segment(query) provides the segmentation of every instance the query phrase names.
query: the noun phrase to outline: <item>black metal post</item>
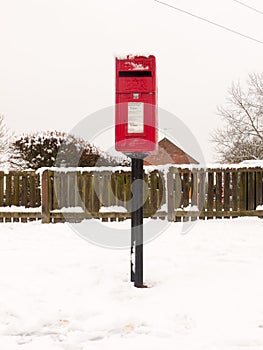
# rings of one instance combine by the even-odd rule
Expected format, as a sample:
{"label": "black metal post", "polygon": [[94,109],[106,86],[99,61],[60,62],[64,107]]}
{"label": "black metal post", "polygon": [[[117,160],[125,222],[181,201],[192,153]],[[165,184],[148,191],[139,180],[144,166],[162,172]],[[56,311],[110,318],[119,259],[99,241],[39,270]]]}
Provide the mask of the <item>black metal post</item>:
{"label": "black metal post", "polygon": [[135,181],[136,177],[136,173],[135,169],[136,167],[136,158],[131,158],[132,162],[132,169],[131,167],[132,175],[132,182],[131,186],[132,186],[131,192],[132,190],[131,207],[131,244],[130,265],[130,270],[131,282],[135,282],[135,243],[136,245],[135,236],[135,231],[137,214],[136,212],[135,193],[134,195],[135,187],[133,181]]}
{"label": "black metal post", "polygon": [[133,195],[132,200],[131,227],[131,281],[134,282],[135,287],[141,288],[145,286],[143,286],[143,159],[139,158],[132,158],[132,191]]}

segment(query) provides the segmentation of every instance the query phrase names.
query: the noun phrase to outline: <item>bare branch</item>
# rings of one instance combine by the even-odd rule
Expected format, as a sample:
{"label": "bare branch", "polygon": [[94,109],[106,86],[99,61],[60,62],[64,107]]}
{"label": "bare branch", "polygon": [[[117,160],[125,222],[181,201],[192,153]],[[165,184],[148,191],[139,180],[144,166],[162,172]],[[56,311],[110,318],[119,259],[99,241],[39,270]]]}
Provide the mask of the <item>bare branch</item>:
{"label": "bare branch", "polygon": [[224,126],[220,129],[215,130],[212,136],[212,141],[216,147],[216,151],[219,155],[221,160],[224,161],[238,162],[245,159],[263,159],[263,74],[254,74],[249,75],[247,90],[242,89],[240,83],[233,83],[228,92],[228,96],[226,100],[226,105],[218,107],[218,113],[223,120]]}

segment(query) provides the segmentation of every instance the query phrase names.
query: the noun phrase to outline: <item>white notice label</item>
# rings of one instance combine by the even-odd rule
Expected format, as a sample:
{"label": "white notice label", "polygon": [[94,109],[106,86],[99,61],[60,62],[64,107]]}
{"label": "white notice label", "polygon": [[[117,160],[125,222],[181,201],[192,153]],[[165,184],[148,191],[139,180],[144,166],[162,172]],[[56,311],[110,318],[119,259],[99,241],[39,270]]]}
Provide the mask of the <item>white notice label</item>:
{"label": "white notice label", "polygon": [[128,133],[143,133],[144,131],[144,103],[142,102],[128,102]]}

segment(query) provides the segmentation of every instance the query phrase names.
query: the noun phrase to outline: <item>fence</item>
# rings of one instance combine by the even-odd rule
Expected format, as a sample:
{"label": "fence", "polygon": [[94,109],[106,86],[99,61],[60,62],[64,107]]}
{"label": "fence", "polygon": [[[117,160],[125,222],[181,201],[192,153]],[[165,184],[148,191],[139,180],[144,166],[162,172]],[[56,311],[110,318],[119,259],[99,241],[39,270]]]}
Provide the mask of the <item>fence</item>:
{"label": "fence", "polygon": [[[0,171],[0,221],[20,221],[25,222],[29,220],[42,219],[43,223],[70,221],[79,221],[85,218],[96,218],[104,220],[123,220],[130,217],[131,205],[131,174],[129,169],[119,168],[113,172],[111,168],[101,171],[92,168],[88,170],[84,168],[82,171],[45,170],[40,175],[33,172],[10,172],[6,174]],[[184,221],[200,219],[226,218],[242,216],[256,216],[263,217],[263,210],[256,210],[263,202],[263,191],[262,184],[263,168],[217,168],[211,169],[169,167],[162,169],[144,172],[144,217],[167,219],[171,221]],[[108,213],[105,208],[112,209]],[[117,211],[112,208],[117,207]]]}
{"label": "fence", "polygon": [[29,220],[42,219],[41,210],[41,196],[40,179],[39,175],[32,171],[20,172],[10,171],[8,174],[1,171],[0,174],[0,222],[20,221],[25,222]]}
{"label": "fence", "polygon": [[[131,172],[121,170],[116,172],[105,171],[63,172],[55,172],[48,170],[43,173],[42,182],[42,196],[43,222],[58,221],[75,221],[79,219],[88,217],[99,218],[103,220],[109,219],[114,220],[123,220],[130,217],[131,203]],[[165,213],[155,213],[165,202],[165,183],[163,174],[154,170],[149,174],[144,173],[144,217],[165,217]],[[108,207],[121,207],[126,209],[126,212],[103,212],[101,209]],[[69,209],[78,208],[79,212]]]}
{"label": "fence", "polygon": [[188,169],[182,169],[170,168],[167,178],[168,184],[168,219],[171,221],[181,221],[182,217],[184,221],[193,220],[197,218],[203,219],[222,218],[227,218],[241,216],[261,216],[263,211],[256,210],[263,202],[262,176],[263,176],[262,168],[250,168],[200,169],[194,169],[191,171]]}

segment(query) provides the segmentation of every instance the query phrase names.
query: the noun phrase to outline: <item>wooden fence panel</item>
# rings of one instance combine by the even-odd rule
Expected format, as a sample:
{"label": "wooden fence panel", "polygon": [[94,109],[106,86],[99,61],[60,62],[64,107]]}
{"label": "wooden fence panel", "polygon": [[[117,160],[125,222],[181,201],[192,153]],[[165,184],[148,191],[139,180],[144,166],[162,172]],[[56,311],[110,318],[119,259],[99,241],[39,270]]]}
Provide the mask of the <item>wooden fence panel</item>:
{"label": "wooden fence panel", "polygon": [[83,195],[84,209],[89,213],[91,213],[92,209],[92,174],[87,172],[86,172],[84,173],[83,174]]}
{"label": "wooden fence panel", "polygon": [[[71,203],[72,197],[70,199],[70,196],[69,187],[73,185],[72,181],[72,177],[74,177],[69,174],[71,173],[63,173],[62,176],[62,182],[61,193],[60,198],[62,207],[66,208],[68,207],[75,206],[75,203]],[[75,188],[74,188],[71,190],[75,190]]]}
{"label": "wooden fence panel", "polygon": [[263,176],[263,172],[261,171],[256,171],[255,176],[255,184],[256,188],[255,193],[255,206],[263,205],[263,182],[262,184]]}
{"label": "wooden fence panel", "polygon": [[166,180],[164,174],[160,172],[158,172],[157,175],[158,180],[157,183],[157,205],[160,210],[164,204],[165,206],[166,202],[166,187],[165,189],[166,184]]}
{"label": "wooden fence panel", "polygon": [[[101,200],[100,181],[100,173],[98,172],[94,172],[93,175],[93,195],[92,212],[99,212],[99,211],[101,204]],[[116,179],[115,187],[116,193],[115,191],[115,196],[116,200],[115,205],[119,206],[119,201],[117,193],[117,192],[121,190],[118,187],[118,174],[114,174],[116,175],[115,181]]]}
{"label": "wooden fence panel", "polygon": [[123,206],[124,196],[124,190],[123,192],[124,186],[124,177],[122,172],[119,172],[117,176],[117,196],[118,200],[117,205],[119,206]]}
{"label": "wooden fence panel", "polygon": [[173,172],[173,184],[172,182],[174,197],[174,206],[176,211],[175,214],[175,221],[180,223],[182,218],[181,213],[183,202],[183,195],[182,178],[182,174],[181,169],[174,169]]}
{"label": "wooden fence panel", "polygon": [[127,211],[130,212],[131,210],[131,178],[131,173],[125,172],[124,171],[125,185],[125,191],[124,189],[125,194],[125,198],[126,206]]}
{"label": "wooden fence panel", "polygon": [[[200,212],[204,211],[208,208],[206,208],[206,203],[205,199],[206,195],[206,172],[203,170],[205,169],[201,169],[198,174],[199,175],[198,192],[198,208]],[[205,217],[204,216],[200,216],[200,219],[205,219]]]}
{"label": "wooden fence panel", "polygon": [[[11,206],[12,204],[12,191],[13,187],[12,180],[12,175],[11,171],[8,175],[7,173],[5,177],[6,179],[6,193],[5,202],[5,206]],[[11,222],[11,218],[10,217],[6,217],[5,220],[5,222]]]}
{"label": "wooden fence panel", "polygon": [[251,210],[257,209],[255,207],[255,184],[254,173],[250,171],[247,174],[247,204],[246,209]]}
{"label": "wooden fence panel", "polygon": [[19,204],[19,174],[15,172],[12,172],[13,189],[12,193],[12,197],[11,199],[12,205],[18,206]]}
{"label": "wooden fence panel", "polygon": [[[224,170],[218,169],[212,169],[208,170],[202,169],[190,171],[186,169],[174,168],[170,168],[165,179],[163,174],[154,171],[148,174],[144,174],[145,187],[144,188],[144,197],[145,199],[144,210],[145,215],[155,216],[157,210],[167,201],[168,215],[168,219],[174,221],[203,219],[216,217],[217,218],[237,216],[239,209],[242,216],[246,212],[250,215],[257,215],[254,211],[256,203],[262,200],[262,170],[258,174],[254,175],[253,171],[248,172],[247,169],[228,169]],[[77,185],[68,179],[63,181],[67,184],[62,192],[64,196],[72,199],[65,199],[65,205],[71,206],[79,204],[83,206],[92,216],[105,218],[110,217],[114,220],[119,216],[121,220],[130,215],[131,183],[131,174],[128,172],[118,172],[114,173],[104,172],[82,173],[77,175]],[[126,207],[129,213],[128,214],[110,213],[100,213],[99,210],[102,205],[105,206],[120,205]],[[189,214],[183,209],[189,206],[197,205],[200,212],[189,212]],[[80,203],[76,196],[76,190],[79,193]],[[254,192],[256,195],[256,199],[250,195]],[[72,190],[75,195],[75,200],[72,196]],[[167,186],[167,189],[164,188],[164,182]]]}
{"label": "wooden fence panel", "polygon": [[[84,171],[54,172],[50,170],[45,170],[42,175],[42,193],[40,193],[40,176],[32,172],[0,172],[0,207],[9,207],[13,205],[23,208],[36,208],[35,212],[27,211],[21,208],[21,213],[11,213],[7,210],[0,212],[0,222],[21,221],[25,222],[32,219],[42,218],[44,222],[55,222],[69,220],[76,221],[90,217],[114,220],[122,220],[130,216],[131,206],[131,173],[126,171],[113,172],[109,171]],[[263,172],[262,168],[218,169],[195,169],[191,170],[171,167],[167,173],[155,170],[144,174],[145,185],[144,190],[144,216],[149,217],[164,217],[168,214],[168,221],[193,221],[198,219],[227,218],[247,215],[262,217],[262,211],[255,211],[256,207],[262,204],[263,197],[262,180]],[[109,207],[114,205],[123,206],[127,209],[127,213],[100,213],[101,206]],[[76,213],[73,209],[71,214],[65,216],[62,211],[63,206],[70,212],[70,208],[81,207],[84,211]],[[167,213],[159,211],[164,203],[167,208]],[[190,210],[192,206],[197,206],[199,211]],[[42,204],[42,214],[38,209]]]}
{"label": "wooden fence panel", "polygon": [[[21,206],[27,207],[28,205],[28,198],[27,193],[28,195],[27,186],[27,174],[23,173],[20,173],[20,189],[19,187],[20,200]],[[27,219],[25,218],[21,218],[21,222],[27,222]]]}
{"label": "wooden fence panel", "polygon": [[220,218],[223,217],[219,214],[218,216],[218,212],[222,212],[222,170],[221,172],[220,170],[216,172],[216,190],[215,188],[216,196],[216,218]]}
{"label": "wooden fence panel", "polygon": [[214,171],[210,171],[212,170],[208,171],[208,177],[207,194],[207,210],[208,214],[207,219],[211,219],[213,218],[214,206],[214,199],[215,195],[214,186]]}
{"label": "wooden fence panel", "polygon": [[150,207],[151,211],[153,214],[157,211],[158,207],[158,175],[156,171],[149,174],[149,189],[148,187],[150,202]]}
{"label": "wooden fence panel", "polygon": [[66,207],[70,207],[74,208],[74,207],[78,206],[77,199],[78,188],[77,181],[77,173],[75,172],[70,172],[64,175],[65,185],[65,189],[67,194],[66,199],[66,201],[64,205]]}
{"label": "wooden fence panel", "polygon": [[27,173],[22,173],[21,178],[21,205],[27,207],[29,206],[28,193],[28,177]]}
{"label": "wooden fence panel", "polygon": [[148,174],[144,173],[143,176],[143,182],[144,180],[143,187],[143,208],[144,216],[147,211],[147,213],[149,212],[151,203],[150,202],[150,190],[149,192],[150,184],[150,176]]}
{"label": "wooden fence panel", "polygon": [[232,209],[233,211],[237,211],[238,209],[238,173],[237,171],[233,171],[232,174]]}
{"label": "wooden fence panel", "polygon": [[[231,175],[229,170],[225,170],[227,171],[224,171],[224,175],[223,192],[223,208],[225,212],[229,212],[230,210],[230,202],[231,188],[230,190],[231,182]],[[225,215],[224,218],[229,218],[229,216],[227,215]]]}
{"label": "wooden fence panel", "polygon": [[[192,169],[191,176],[191,188],[190,193],[191,191],[191,206],[193,207],[197,207],[198,201],[198,176],[197,171],[193,170]],[[195,216],[191,217],[191,221],[193,221],[197,220],[197,217],[193,217]]]}
{"label": "wooden fence panel", "polygon": [[[105,172],[101,172],[103,173],[100,173],[100,193],[99,197],[100,201],[100,206],[104,206],[106,207],[111,205],[109,200],[108,193],[108,189],[109,187],[107,181],[107,175]],[[123,189],[124,186],[120,184],[117,185]]]}
{"label": "wooden fence panel", "polygon": [[[2,170],[0,173],[0,207],[3,207],[4,203],[4,173]],[[3,222],[3,217],[0,217],[0,223]]]}
{"label": "wooden fence panel", "polygon": [[45,170],[42,175],[42,222],[45,223],[50,223],[51,213],[52,208],[53,198],[54,191],[52,191],[51,173],[50,170]]}
{"label": "wooden fence panel", "polygon": [[5,194],[5,206],[11,206],[11,196],[12,188],[12,184],[11,179],[12,181],[11,173],[7,174],[6,173],[5,180],[6,185]]}
{"label": "wooden fence panel", "polygon": [[243,171],[240,172],[239,190],[239,210],[242,211],[247,209],[247,173]]}
{"label": "wooden fence panel", "polygon": [[53,210],[57,210],[59,209],[61,204],[60,200],[61,196],[61,175],[56,172],[54,172],[53,180],[53,184],[52,207]]}
{"label": "wooden fence panel", "polygon": [[[182,180],[182,204],[183,208],[185,208],[189,206],[190,202],[190,173],[191,172],[187,171],[183,173]],[[183,221],[189,221],[189,217],[188,216],[184,216],[183,219]]]}
{"label": "wooden fence panel", "polygon": [[170,168],[167,174],[167,193],[168,193],[167,197],[168,215],[168,221],[174,221],[175,213],[175,207],[176,209],[175,202],[175,198],[177,198],[174,193],[174,173],[173,168]]}
{"label": "wooden fence panel", "polygon": [[29,203],[30,207],[35,207],[36,205],[36,193],[37,187],[36,180],[34,176],[30,176],[30,190]]}
{"label": "wooden fence panel", "polygon": [[2,170],[0,173],[0,206],[1,208],[4,204],[4,173]]}
{"label": "wooden fence panel", "polygon": [[[11,198],[12,205],[19,206],[19,174],[14,172],[13,172],[12,176],[13,182],[13,187],[12,200]],[[19,222],[19,220],[18,218],[14,218],[13,221],[15,222]]]}
{"label": "wooden fence panel", "polygon": [[117,205],[117,187],[118,185],[116,173],[113,173],[111,176],[111,183],[112,199],[112,205]]}

